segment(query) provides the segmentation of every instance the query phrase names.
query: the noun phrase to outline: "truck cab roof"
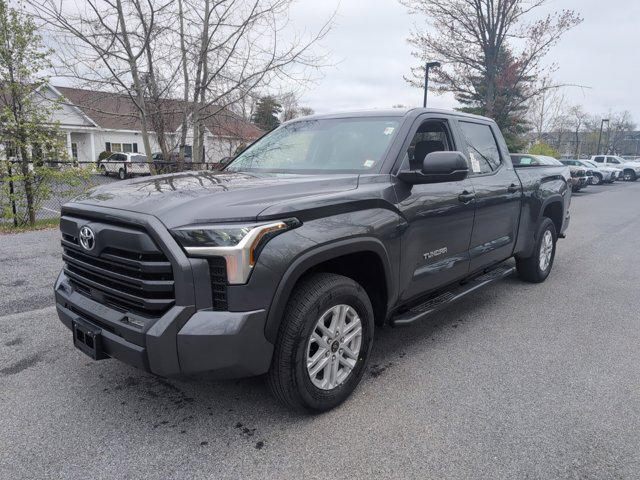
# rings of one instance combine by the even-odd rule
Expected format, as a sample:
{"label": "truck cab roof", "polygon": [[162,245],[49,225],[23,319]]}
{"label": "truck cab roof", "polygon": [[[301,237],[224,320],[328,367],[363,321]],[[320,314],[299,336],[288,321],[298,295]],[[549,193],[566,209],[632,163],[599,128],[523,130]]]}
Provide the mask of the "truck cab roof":
{"label": "truck cab roof", "polygon": [[321,119],[355,118],[372,117],[397,117],[395,118],[409,117],[414,118],[422,114],[438,114],[479,120],[494,123],[492,119],[483,116],[447,109],[425,108],[414,107],[416,108],[375,109],[346,111],[322,114],[316,114],[297,118],[285,123],[286,124],[301,121]]}

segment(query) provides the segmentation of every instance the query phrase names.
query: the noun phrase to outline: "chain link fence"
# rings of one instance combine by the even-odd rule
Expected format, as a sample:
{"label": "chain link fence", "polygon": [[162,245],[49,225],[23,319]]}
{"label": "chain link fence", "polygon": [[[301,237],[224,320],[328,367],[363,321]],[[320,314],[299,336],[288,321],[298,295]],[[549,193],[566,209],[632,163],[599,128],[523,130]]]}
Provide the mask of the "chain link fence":
{"label": "chain link fence", "polygon": [[35,165],[30,163],[26,167],[17,160],[0,161],[0,223],[11,224],[16,226],[28,223],[29,217],[27,195],[28,184],[31,185],[32,204],[36,221],[54,220],[60,216],[61,206],[77,196],[96,186],[120,181],[130,178],[194,170],[218,170],[223,166],[218,163],[172,162],[115,162],[109,161],[95,162],[48,161]]}

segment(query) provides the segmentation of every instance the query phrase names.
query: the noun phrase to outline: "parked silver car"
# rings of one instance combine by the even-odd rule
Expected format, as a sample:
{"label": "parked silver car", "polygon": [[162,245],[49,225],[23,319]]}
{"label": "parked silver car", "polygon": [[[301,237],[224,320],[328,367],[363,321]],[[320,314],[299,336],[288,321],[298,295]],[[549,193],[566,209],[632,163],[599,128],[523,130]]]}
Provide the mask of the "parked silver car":
{"label": "parked silver car", "polygon": [[592,171],[593,174],[591,180],[591,185],[598,185],[604,183],[612,183],[619,178],[618,177],[620,170],[615,168],[597,164],[589,160],[562,159],[561,162],[566,165],[572,166],[583,167]]}

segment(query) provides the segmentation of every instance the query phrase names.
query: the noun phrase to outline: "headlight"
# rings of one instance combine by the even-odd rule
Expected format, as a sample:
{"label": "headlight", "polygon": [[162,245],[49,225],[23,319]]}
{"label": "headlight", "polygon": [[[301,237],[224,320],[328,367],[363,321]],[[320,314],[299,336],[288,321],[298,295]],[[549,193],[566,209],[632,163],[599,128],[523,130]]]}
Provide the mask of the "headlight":
{"label": "headlight", "polygon": [[246,283],[259,254],[266,243],[275,236],[285,231],[300,225],[299,221],[296,218],[267,223],[253,224],[203,225],[180,227],[171,231],[173,235],[190,257],[209,257],[216,256],[225,258],[227,269],[227,279],[230,284],[241,284]]}

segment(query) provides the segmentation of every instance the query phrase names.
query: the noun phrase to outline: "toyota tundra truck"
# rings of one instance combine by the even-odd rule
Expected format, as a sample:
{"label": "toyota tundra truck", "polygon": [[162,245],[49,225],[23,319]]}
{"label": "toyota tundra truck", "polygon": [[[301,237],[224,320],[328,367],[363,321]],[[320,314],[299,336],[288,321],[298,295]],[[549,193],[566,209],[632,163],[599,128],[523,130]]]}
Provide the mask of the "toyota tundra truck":
{"label": "toyota tundra truck", "polygon": [[563,238],[568,225],[571,194],[569,170],[563,165],[530,165],[514,168],[503,137],[492,119],[457,112],[428,109],[413,109],[312,116],[285,123],[250,146],[221,171],[180,172],[102,185],[63,205],[60,227],[64,266],[54,286],[57,311],[75,346],[95,360],[114,358],[164,378],[206,372],[222,378],[264,375],[275,397],[294,409],[316,412],[331,409],[347,399],[366,371],[376,327],[408,325],[425,319],[470,293],[516,272],[524,282],[544,282],[553,267],[557,238]]}

